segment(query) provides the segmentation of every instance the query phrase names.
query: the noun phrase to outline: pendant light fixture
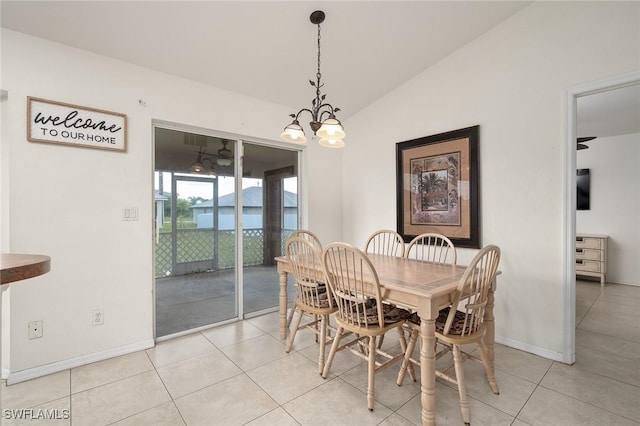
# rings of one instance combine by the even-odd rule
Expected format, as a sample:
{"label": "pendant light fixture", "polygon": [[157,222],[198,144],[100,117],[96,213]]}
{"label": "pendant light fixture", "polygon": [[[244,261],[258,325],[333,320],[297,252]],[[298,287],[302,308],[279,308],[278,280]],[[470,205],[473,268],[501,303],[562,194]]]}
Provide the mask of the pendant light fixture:
{"label": "pendant light fixture", "polygon": [[320,47],[321,35],[320,24],[325,20],[325,15],[323,11],[314,11],[310,16],[310,21],[317,26],[317,44],[318,48],[316,81],[309,80],[309,83],[316,88],[316,97],[312,101],[312,105],[311,109],[305,108],[301,109],[297,114],[289,114],[293,119],[292,123],[285,127],[284,131],[281,135],[282,139],[289,142],[302,144],[306,143],[306,137],[303,129],[299,122],[299,118],[302,112],[308,112],[311,116],[310,126],[314,133],[319,139],[319,144],[326,147],[335,148],[340,148],[344,147],[344,141],[345,133],[341,123],[334,115],[341,110],[325,102],[326,95],[320,93],[322,88],[320,66],[321,62]]}
{"label": "pendant light fixture", "polygon": [[[196,173],[200,174],[205,173],[210,176],[217,176],[217,173],[215,169],[213,161],[210,158],[206,157],[208,155],[204,150],[200,150],[197,157],[195,162],[191,164],[190,170],[192,173]],[[209,168],[205,170],[204,162],[209,162]]]}

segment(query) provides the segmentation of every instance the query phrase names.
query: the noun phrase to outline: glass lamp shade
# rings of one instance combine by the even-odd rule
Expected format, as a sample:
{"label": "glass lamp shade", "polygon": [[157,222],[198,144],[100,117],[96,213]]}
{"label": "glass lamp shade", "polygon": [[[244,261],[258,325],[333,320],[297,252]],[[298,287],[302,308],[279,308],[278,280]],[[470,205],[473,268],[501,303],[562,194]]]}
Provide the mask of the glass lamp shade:
{"label": "glass lamp shade", "polygon": [[229,158],[219,158],[216,160],[217,164],[218,164],[222,166],[227,166],[231,165],[233,160]]}
{"label": "glass lamp shade", "polygon": [[321,139],[341,139],[346,136],[343,128],[339,120],[334,118],[330,118],[323,121],[321,127],[317,130],[316,135]]}
{"label": "glass lamp shade", "polygon": [[284,131],[280,136],[282,140],[289,142],[301,144],[306,143],[307,140],[305,136],[304,132],[302,128],[298,123],[294,122],[285,127]]}
{"label": "glass lamp shade", "polygon": [[319,144],[322,146],[330,148],[342,148],[345,146],[344,141],[340,138],[323,138],[319,140]]}
{"label": "glass lamp shade", "polygon": [[199,161],[195,161],[191,166],[191,171],[195,173],[199,173],[202,172],[203,168],[203,166],[201,162]]}

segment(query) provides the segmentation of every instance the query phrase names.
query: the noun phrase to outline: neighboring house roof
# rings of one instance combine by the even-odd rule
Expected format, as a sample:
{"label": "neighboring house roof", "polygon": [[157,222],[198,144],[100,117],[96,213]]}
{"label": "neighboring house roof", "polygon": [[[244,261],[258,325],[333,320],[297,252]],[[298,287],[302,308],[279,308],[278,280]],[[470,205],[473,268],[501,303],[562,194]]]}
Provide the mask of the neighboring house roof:
{"label": "neighboring house roof", "polygon": [[[246,188],[242,191],[243,205],[245,207],[263,207],[263,187],[253,187]],[[235,193],[230,193],[218,198],[218,207],[233,207],[235,204]],[[297,194],[289,191],[284,191],[284,207],[297,207]],[[214,205],[212,200],[207,200],[189,207],[192,208],[210,208]]]}
{"label": "neighboring house roof", "polygon": [[166,196],[162,194],[160,194],[158,190],[155,190],[154,193],[154,197],[155,201],[167,201],[169,198]]}

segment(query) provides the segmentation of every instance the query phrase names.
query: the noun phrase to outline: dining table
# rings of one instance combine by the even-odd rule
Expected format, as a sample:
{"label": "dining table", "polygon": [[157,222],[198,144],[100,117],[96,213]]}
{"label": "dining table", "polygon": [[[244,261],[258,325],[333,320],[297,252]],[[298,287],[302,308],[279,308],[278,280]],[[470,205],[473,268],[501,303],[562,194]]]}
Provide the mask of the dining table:
{"label": "dining table", "polygon": [[0,368],[3,364],[2,357],[2,303],[3,293],[9,289],[11,283],[36,277],[50,272],[51,262],[50,257],[46,255],[34,254],[1,253],[0,256]]}
{"label": "dining table", "polygon": [[[421,319],[420,332],[420,347],[421,413],[422,425],[435,425],[436,371],[435,344],[435,321],[441,309],[450,305],[452,296],[466,268],[465,266],[437,264],[413,259],[371,253],[367,253],[378,275],[384,301],[416,311]],[[287,335],[288,275],[293,272],[286,256],[275,257],[279,279],[279,317],[280,339],[285,340]],[[485,308],[484,321],[486,329],[484,340],[489,361],[490,368],[494,370],[494,356],[495,326],[493,309],[494,305],[494,293],[496,289],[496,279],[489,291],[487,304]],[[318,265],[319,270],[323,266]]]}

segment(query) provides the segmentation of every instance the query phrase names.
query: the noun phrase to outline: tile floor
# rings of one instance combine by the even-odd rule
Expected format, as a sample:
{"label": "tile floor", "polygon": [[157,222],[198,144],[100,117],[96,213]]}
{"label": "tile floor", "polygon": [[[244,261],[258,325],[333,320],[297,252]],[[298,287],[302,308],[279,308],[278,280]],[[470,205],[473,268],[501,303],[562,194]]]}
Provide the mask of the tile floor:
{"label": "tile floor", "polygon": [[[285,355],[283,342],[278,340],[278,316],[274,313],[159,343],[155,348],[65,371],[11,386],[1,385],[2,425],[226,425],[417,425],[420,421],[419,384],[407,380],[401,388],[395,385],[397,368],[389,368],[376,375],[376,405],[373,413],[366,410],[366,366],[348,352],[338,353],[330,378],[324,380],[315,372],[317,350],[310,334],[301,332],[292,352]],[[496,372],[501,394],[491,394],[479,364],[469,362],[465,364],[473,425],[608,425],[640,425],[640,287],[607,284],[603,291],[597,282],[578,282],[577,303],[577,363],[569,366],[500,345],[496,349]],[[437,380],[437,423],[441,425],[462,425],[456,390]],[[7,410],[32,407],[34,414],[47,412],[67,419],[15,421]],[[393,345],[395,339],[387,338],[384,345]]]}

